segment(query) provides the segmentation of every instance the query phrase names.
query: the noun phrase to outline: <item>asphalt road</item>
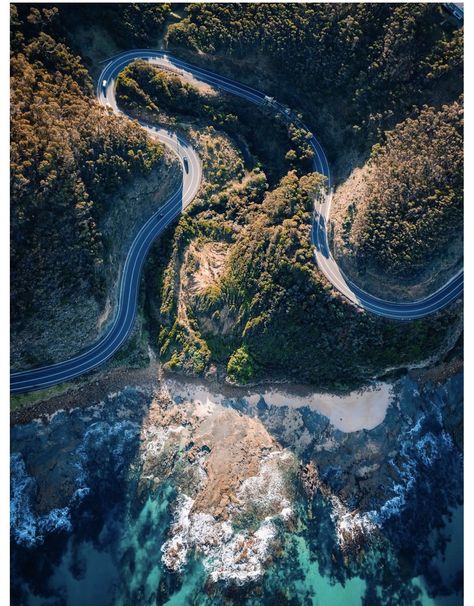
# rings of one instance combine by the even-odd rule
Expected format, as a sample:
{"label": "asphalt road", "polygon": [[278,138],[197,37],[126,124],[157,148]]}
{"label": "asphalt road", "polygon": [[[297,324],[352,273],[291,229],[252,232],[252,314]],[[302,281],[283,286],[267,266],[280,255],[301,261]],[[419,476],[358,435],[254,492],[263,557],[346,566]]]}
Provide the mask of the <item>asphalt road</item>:
{"label": "asphalt road", "polygon": [[[20,393],[44,388],[61,383],[88,372],[105,362],[120,348],[132,330],[135,318],[140,277],[145,258],[155,238],[165,230],[194,198],[201,183],[202,171],[199,157],[189,143],[169,130],[154,128],[141,123],[151,137],[165,144],[176,154],[182,165],[183,181],[179,189],[145,224],[136,236],[127,255],[121,277],[118,304],[113,322],[107,332],[92,346],[79,355],[60,363],[30,370],[11,373],[11,393]],[[398,320],[409,320],[423,317],[439,310],[460,297],[463,291],[463,272],[458,273],[440,289],[428,297],[408,303],[399,303],[382,300],[360,289],[341,272],[329,249],[326,229],[330,212],[332,196],[332,183],[329,165],[324,150],[313,133],[309,142],[314,151],[314,170],[325,176],[327,180],[328,192],[324,199],[315,203],[312,237],[318,267],[335,288],[355,304],[374,314]],[[248,86],[186,63],[165,52],[144,49],[122,53],[108,61],[99,78],[97,86],[98,101],[117,114],[123,114],[117,107],[115,96],[115,79],[127,64],[136,59],[144,59],[176,72],[188,72],[199,80],[261,106],[266,105],[284,118],[308,130],[304,124],[283,105]]]}

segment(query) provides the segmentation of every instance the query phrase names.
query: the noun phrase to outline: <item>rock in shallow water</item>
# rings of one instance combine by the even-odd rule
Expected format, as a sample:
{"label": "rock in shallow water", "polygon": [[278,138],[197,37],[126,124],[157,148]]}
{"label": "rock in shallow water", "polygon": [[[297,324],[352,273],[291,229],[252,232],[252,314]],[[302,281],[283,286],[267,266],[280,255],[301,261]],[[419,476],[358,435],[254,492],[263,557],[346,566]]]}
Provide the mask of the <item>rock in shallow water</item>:
{"label": "rock in shallow water", "polygon": [[[396,396],[382,424],[372,430],[346,433],[337,430],[322,416],[307,408],[262,406],[233,408],[231,400],[219,405],[209,400],[174,403],[165,397],[151,400],[134,389],[114,396],[101,406],[58,414],[49,422],[13,428],[12,436],[12,530],[14,567],[22,560],[21,550],[30,550],[35,562],[46,561],[57,547],[53,536],[71,536],[68,549],[73,562],[80,558],[86,584],[96,552],[105,555],[115,571],[109,581],[128,603],[145,603],[160,594],[162,602],[194,581],[196,592],[205,578],[213,584],[239,587],[239,596],[250,595],[257,580],[265,597],[271,584],[288,583],[297,596],[296,581],[301,565],[292,554],[299,539],[327,579],[346,581],[361,575],[371,579],[364,592],[384,582],[378,571],[383,557],[389,558],[392,574],[408,583],[398,556],[401,547],[416,552],[416,575],[428,570],[433,551],[426,539],[432,528],[441,522],[443,513],[460,497],[461,459],[450,430],[459,428],[462,383],[452,382],[440,387],[418,386],[406,378],[396,386]],[[52,572],[43,574],[42,590],[57,595]],[[23,573],[14,583],[29,584]],[[62,576],[71,568],[63,560]],[[417,595],[414,585],[406,595]],[[206,584],[214,602],[216,593]],[[304,595],[314,590],[307,583]],[[274,577],[275,565],[282,573]]]}

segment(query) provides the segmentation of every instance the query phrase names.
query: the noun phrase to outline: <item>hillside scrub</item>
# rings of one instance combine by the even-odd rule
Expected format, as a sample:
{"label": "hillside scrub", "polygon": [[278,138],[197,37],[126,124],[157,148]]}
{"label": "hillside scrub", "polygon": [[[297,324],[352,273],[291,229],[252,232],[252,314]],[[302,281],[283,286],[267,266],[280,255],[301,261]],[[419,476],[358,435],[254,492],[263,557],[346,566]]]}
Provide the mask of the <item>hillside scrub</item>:
{"label": "hillside scrub", "polygon": [[171,72],[163,70],[142,60],[131,62],[120,74],[117,80],[117,101],[122,103],[137,107],[144,107],[157,112],[161,109],[190,115],[200,115],[203,111],[203,107],[208,97],[200,92],[196,87],[184,81],[177,75]]}
{"label": "hillside scrub", "polygon": [[[65,46],[43,31],[43,21],[54,17],[54,11],[32,9],[22,21],[12,5],[11,107],[11,311],[13,342],[18,329],[28,332],[29,321],[42,316],[57,318],[56,329],[60,330],[62,307],[77,306],[77,331],[61,337],[76,349],[93,330],[91,316],[104,306],[109,284],[107,266],[108,255],[118,246],[107,241],[102,229],[121,192],[138,178],[147,176],[165,166],[163,149],[149,141],[145,133],[137,125],[108,113],[94,101],[92,81],[80,60]],[[31,363],[50,361],[46,351],[43,359],[31,359]],[[28,355],[28,339],[25,340],[23,354]],[[53,330],[53,326],[46,321],[43,326]]]}
{"label": "hillside scrub", "polygon": [[[407,366],[437,356],[455,341],[461,328],[461,306],[454,305],[427,319],[409,323],[393,322],[367,314],[344,299],[318,271],[309,239],[313,204],[325,182],[310,170],[311,151],[304,131],[278,118],[269,106],[260,111],[246,101],[214,91],[139,60],[124,69],[118,80],[118,102],[127,113],[155,124],[172,124],[196,143],[204,160],[205,181],[198,196],[174,228],[157,242],[147,262],[144,281],[145,321],[150,341],[167,368],[195,374],[218,374],[239,382],[282,377],[334,388],[353,386],[390,368]],[[446,120],[443,105],[453,108],[462,91],[462,30],[445,21],[438,5],[325,4],[188,4],[185,18],[168,29],[167,42],[190,60],[251,83],[299,111],[328,151],[331,165],[348,151],[361,160],[377,143],[371,163],[388,163],[402,152],[396,136],[410,139],[407,150],[428,143],[410,121],[396,134],[384,135],[398,124],[429,111],[443,132],[456,132],[449,144],[449,154],[458,158],[459,108]],[[19,88],[18,123],[35,130],[28,115],[41,93],[46,115],[37,107],[33,125],[40,124],[48,145],[35,143],[34,171],[45,170],[32,183],[20,149],[12,159],[22,168],[12,171],[19,202],[14,201],[12,287],[23,319],[44,301],[51,290],[66,299],[83,296],[105,299],[106,281],[102,270],[108,242],[100,227],[110,215],[110,199],[117,190],[163,165],[163,151],[149,143],[139,126],[105,113],[91,99],[92,83],[80,60],[68,50],[65,24],[74,14],[72,10],[13,8],[12,46],[18,73],[34,75]],[[443,168],[425,189],[435,202],[433,213],[426,206],[423,160],[418,158],[406,187],[413,190],[414,209],[427,217],[419,232],[402,244],[412,254],[416,238],[436,238],[445,219],[459,221],[458,209],[458,183]],[[393,230],[378,231],[376,210],[368,214],[368,237],[357,242],[362,254],[374,254],[379,243],[382,263],[403,265],[406,259],[395,255]],[[194,252],[210,250],[224,244],[226,252],[206,289],[191,290],[191,276],[213,261]],[[145,46],[136,39],[147,8],[120,5],[130,46]],[[392,223],[398,219],[394,190],[382,191]],[[67,184],[50,192],[47,200],[39,195],[46,179],[58,180]],[[60,216],[60,237],[46,248],[44,226],[53,234]],[[66,172],[58,158],[64,146],[68,160]],[[25,249],[24,233],[30,242],[39,242],[32,253]],[[346,232],[358,218],[352,204]],[[22,277],[33,266],[35,275],[29,286]],[[36,140],[27,133],[16,144],[20,146]],[[35,221],[27,203],[37,198]],[[411,260],[421,266],[427,250]],[[30,88],[35,91],[34,98],[22,98]],[[404,270],[396,266],[393,273],[399,277]],[[412,215],[402,209],[407,223]]]}
{"label": "hillside scrub", "polygon": [[231,196],[237,186],[241,192],[258,196],[256,185],[265,176],[258,174],[245,176],[245,185],[235,185],[242,176],[242,162],[239,152],[226,135],[209,127],[202,130],[192,129],[193,139],[199,147],[203,161],[204,183],[190,210],[182,215],[174,232],[156,242],[150,253],[145,270],[146,306],[152,345],[158,350],[167,368],[193,373],[203,373],[209,368],[211,353],[208,344],[202,337],[193,306],[187,305],[189,292],[187,276],[195,273],[196,267],[190,268],[184,263],[192,241],[199,239],[203,242],[215,241],[232,241],[234,224],[230,217],[222,217],[219,212],[224,207],[218,201],[220,195]]}
{"label": "hillside scrub", "polygon": [[231,356],[227,365],[227,373],[230,378],[236,380],[240,383],[246,383],[255,376],[254,364],[245,347],[240,347]]}
{"label": "hillside scrub", "polygon": [[220,289],[221,296],[211,309],[218,309],[226,304],[238,312],[237,326],[247,355],[253,362],[256,377],[274,372],[300,378],[324,386],[350,382],[389,366],[418,361],[437,350],[457,315],[452,309],[439,317],[407,324],[387,321],[360,312],[335,293],[315,267],[309,236],[311,218],[312,194],[319,178],[315,174],[299,178],[291,172],[275,190],[266,195],[261,214],[254,223],[240,233],[230,254],[228,267],[221,280]]}
{"label": "hillside scrub", "polygon": [[366,273],[377,277],[372,284],[379,284],[379,295],[387,281],[398,282],[402,290],[407,283],[412,284],[433,272],[437,264],[448,259],[440,280],[446,280],[462,257],[463,171],[463,107],[458,101],[437,110],[425,108],[416,116],[405,120],[388,133],[384,144],[375,146],[370,159],[357,186],[342,187],[335,197],[334,206],[342,206],[340,221],[335,221],[335,256],[350,273],[363,280]]}
{"label": "hillside scrub", "polygon": [[435,100],[447,102],[456,98],[462,91],[463,30],[445,21],[440,4],[306,4],[209,3],[188,5],[185,18],[169,28],[167,36],[170,45],[214,55],[225,55],[239,62],[254,63],[262,58],[279,79],[296,86],[299,94],[310,94],[315,109],[327,105],[338,110],[338,120],[345,123],[360,142],[374,143],[378,134],[402,119],[409,108]]}
{"label": "hillside scrub", "polygon": [[[335,254],[345,270],[359,285],[380,296],[404,300],[420,298],[438,288],[462,266],[462,138],[463,28],[450,19],[441,4],[218,4],[188,5],[184,19],[169,27],[167,37],[170,47],[210,69],[215,65],[217,70],[250,84],[303,111],[303,119],[317,135],[328,155],[334,183],[340,186],[332,211],[338,215],[333,223]],[[299,160],[298,170],[304,174],[304,138],[292,127],[289,136],[303,144],[285,153],[289,168],[296,168],[294,161]],[[383,154],[377,172],[375,159],[369,160],[373,149]]]}
{"label": "hillside scrub", "polygon": [[182,128],[193,124],[209,126],[222,130],[234,138],[235,143],[241,147],[243,141],[247,156],[246,163],[250,166],[260,161],[270,182],[275,185],[290,168],[303,172],[310,170],[313,151],[309,145],[307,132],[275,115],[271,108],[261,108],[257,112],[254,104],[230,94],[224,93],[195,80],[188,81],[182,76],[142,60],[136,60],[126,66],[117,79],[117,101],[129,114],[154,124],[166,124],[177,125]]}
{"label": "hillside scrub", "polygon": [[[275,189],[263,195],[263,201],[248,204],[249,219],[240,223],[237,214],[229,224],[228,211],[218,206],[209,211],[195,209],[195,213],[180,222],[179,239],[175,236],[173,270],[175,277],[179,273],[189,247],[200,238],[210,238],[202,232],[202,217],[211,213],[215,227],[225,223],[233,228],[229,233],[231,247],[219,275],[207,289],[196,294],[182,291],[169,272],[165,282],[167,295],[149,292],[148,296],[162,301],[161,317],[160,352],[168,367],[193,373],[212,372],[220,368],[232,379],[241,383],[277,376],[306,381],[322,387],[348,387],[389,367],[419,362],[436,353],[459,329],[458,311],[454,306],[433,317],[410,323],[391,322],[362,312],[338,295],[316,268],[309,238],[313,197],[321,185],[321,177],[315,174],[299,177],[291,171]],[[180,325],[177,306],[184,304],[192,326],[192,339]],[[193,264],[183,270],[198,274],[202,268]],[[165,300],[175,302],[163,314]],[[239,196],[239,190],[234,187],[232,196]],[[219,232],[215,231],[212,237],[218,240]],[[245,195],[240,202],[245,205]]]}
{"label": "hillside scrub", "polygon": [[[306,175],[301,163],[296,171],[289,171],[276,183],[270,183],[266,177],[267,165],[263,164],[264,172],[253,172],[252,181],[258,184],[254,194],[242,182],[215,184],[210,171],[210,180],[192,206],[189,217],[181,222],[187,238],[180,238],[179,251],[174,259],[174,273],[201,271],[201,266],[189,265],[187,252],[193,243],[208,239],[227,242],[231,245],[224,269],[208,289],[197,296],[187,292],[180,281],[166,280],[166,300],[184,303],[195,343],[200,342],[199,366],[205,363],[206,372],[225,371],[230,378],[239,382],[252,381],[275,375],[307,381],[323,387],[341,387],[356,384],[389,368],[407,366],[424,361],[448,346],[460,331],[460,309],[455,305],[434,316],[411,323],[392,322],[366,313],[356,308],[337,293],[316,268],[310,242],[312,202],[322,184],[319,175]],[[219,48],[205,47],[200,36],[209,29],[218,28],[218,22],[209,20],[209,13],[231,12],[273,11],[281,17],[288,10],[299,11],[304,9],[295,6],[276,9],[266,6],[212,6],[190,7],[188,18],[169,30],[169,39],[176,42],[175,34],[185,32],[180,43],[187,44],[192,36],[197,35],[199,50],[224,50],[232,56],[242,56],[229,41],[239,28],[234,28],[228,39],[221,36]],[[195,372],[190,341],[179,329],[178,313],[168,306],[166,315],[158,314],[160,353],[173,369]],[[383,141],[381,125],[391,123],[396,113],[389,111],[368,123],[360,123],[360,136]],[[287,161],[290,169],[300,153],[304,158],[304,134],[290,128]],[[441,36],[438,9],[426,15],[434,21],[427,29]],[[198,36],[191,24],[193,17],[205,13]],[[456,59],[451,56],[452,65],[444,70],[453,81],[457,68]],[[397,97],[389,102],[398,103],[396,115],[401,115],[403,106]],[[245,120],[239,119],[239,131],[247,136]],[[461,40],[454,32],[449,53]],[[299,90],[306,90],[309,81],[305,78],[298,83]],[[155,290],[147,294],[151,299],[163,297]],[[371,7],[367,11],[377,10],[380,18],[386,9]],[[250,44],[248,37],[241,41],[241,49]],[[233,127],[230,121],[223,129],[231,133]],[[341,12],[356,9],[352,6],[336,9]],[[377,134],[372,138],[371,129],[376,122]],[[330,14],[335,15],[333,7],[323,7]],[[379,35],[375,24],[370,35]],[[169,112],[181,111],[179,103]],[[423,168],[413,170],[420,178]],[[409,131],[404,136],[412,138],[415,132]],[[361,103],[360,110],[367,111],[367,105]],[[421,45],[428,55],[431,49]],[[324,10],[314,6],[307,10]],[[439,52],[438,42],[431,40]],[[244,31],[252,33],[252,25]],[[293,148],[298,143],[298,155]]]}

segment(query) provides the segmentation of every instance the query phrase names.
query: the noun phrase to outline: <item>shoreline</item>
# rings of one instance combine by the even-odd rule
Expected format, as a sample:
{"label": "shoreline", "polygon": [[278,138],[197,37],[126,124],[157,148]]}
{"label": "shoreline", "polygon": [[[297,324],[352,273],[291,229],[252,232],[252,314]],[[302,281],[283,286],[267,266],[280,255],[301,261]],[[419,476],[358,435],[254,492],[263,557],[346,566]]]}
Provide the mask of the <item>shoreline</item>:
{"label": "shoreline", "polygon": [[[276,406],[288,405],[293,408],[308,407],[331,419],[331,413],[336,413],[342,400],[360,400],[379,390],[378,386],[392,386],[397,379],[383,378],[375,378],[357,388],[344,391],[319,388],[306,384],[293,382],[283,379],[279,381],[272,379],[249,385],[234,385],[224,380],[190,376],[163,370],[161,365],[156,359],[152,359],[147,367],[139,368],[118,367],[100,372],[88,381],[74,384],[65,392],[49,396],[34,403],[21,405],[10,411],[10,426],[28,423],[36,419],[50,415],[60,410],[91,406],[105,400],[111,393],[121,391],[128,387],[139,387],[152,393],[164,387],[174,386],[174,391],[205,392],[219,399],[247,399],[256,406],[259,398],[269,399],[268,404]],[[443,382],[458,372],[463,365],[463,361],[455,357],[448,361],[442,361],[432,366],[420,369],[408,369],[406,374],[421,382]],[[331,399],[336,406],[330,408]],[[282,401],[282,397],[287,397],[286,403]],[[318,407],[316,399],[321,403]],[[338,417],[342,422],[344,417]]]}
{"label": "shoreline", "polygon": [[49,395],[33,403],[21,405],[10,411],[10,426],[26,423],[61,410],[68,410],[78,407],[86,407],[96,404],[105,399],[110,393],[120,391],[128,387],[146,389],[152,392],[164,386],[168,383],[179,384],[184,388],[200,387],[216,395],[231,399],[252,398],[256,393],[283,392],[293,398],[311,398],[316,394],[322,396],[343,398],[355,393],[361,394],[373,390],[376,384],[389,382],[375,379],[356,388],[344,391],[320,388],[308,384],[292,382],[288,379],[269,379],[247,385],[233,384],[221,379],[193,376],[164,370],[158,360],[154,359],[146,367],[138,368],[122,367],[101,371],[87,381],[81,380],[77,383],[71,383],[71,387],[62,393]]}
{"label": "shoreline", "polygon": [[325,417],[334,428],[345,433],[372,429],[384,421],[387,410],[394,398],[393,383],[378,381],[359,389],[343,394],[326,392],[298,384],[262,385],[260,389],[256,387],[227,389],[221,385],[210,385],[202,381],[184,381],[171,377],[164,377],[163,386],[173,401],[198,401],[205,405],[210,402],[225,405],[227,399],[244,400],[251,409],[257,409],[262,401],[269,407],[287,407],[291,409],[307,408]]}
{"label": "shoreline", "polygon": [[164,372],[158,362],[154,360],[146,368],[134,369],[119,368],[110,370],[92,378],[89,382],[73,386],[67,391],[28,405],[20,406],[10,412],[10,425],[26,424],[35,420],[48,417],[56,412],[80,407],[87,408],[107,399],[110,394],[122,391],[128,387],[137,388],[149,392],[150,396],[159,391],[165,391],[173,401],[187,400],[224,404],[226,400],[239,400],[244,399],[251,408],[256,408],[262,399],[267,405],[276,407],[287,406],[295,409],[307,407],[327,418],[334,427],[344,432],[349,432],[372,428],[383,422],[387,409],[393,400],[393,389],[390,383],[377,381],[358,389],[343,393],[334,391],[320,390],[308,385],[285,382],[263,382],[259,385],[243,386],[235,386],[225,382],[196,377],[179,375],[172,372]]}
{"label": "shoreline", "polygon": [[139,386],[143,389],[149,389],[152,393],[159,385],[159,364],[154,361],[144,368],[116,368],[101,373],[84,383],[72,384],[71,388],[63,393],[49,397],[34,403],[22,406],[10,411],[10,426],[28,423],[36,419],[50,415],[61,410],[68,410],[79,407],[85,408],[94,405],[107,398],[110,393],[121,391],[127,387]]}

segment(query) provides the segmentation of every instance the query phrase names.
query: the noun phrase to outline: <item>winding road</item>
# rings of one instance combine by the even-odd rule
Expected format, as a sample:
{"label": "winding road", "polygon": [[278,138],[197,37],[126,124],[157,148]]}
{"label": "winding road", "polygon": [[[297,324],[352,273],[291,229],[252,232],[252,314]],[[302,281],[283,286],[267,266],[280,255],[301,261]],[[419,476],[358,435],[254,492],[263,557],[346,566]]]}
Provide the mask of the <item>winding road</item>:
{"label": "winding road", "polygon": [[[145,258],[155,238],[167,228],[194,198],[200,187],[202,172],[199,156],[189,143],[169,130],[152,127],[144,123],[140,123],[150,137],[164,143],[177,155],[182,167],[183,179],[180,187],[143,226],[135,237],[128,252],[121,275],[117,306],[114,319],[107,331],[93,346],[71,359],[44,367],[11,373],[10,388],[12,393],[21,393],[49,387],[66,381],[88,372],[107,361],[123,344],[132,330],[136,314],[140,277]],[[426,298],[407,303],[398,303],[380,299],[360,289],[342,273],[332,255],[328,244],[327,230],[332,198],[332,181],[329,165],[323,149],[313,133],[308,141],[314,151],[314,170],[325,176],[327,180],[327,194],[322,201],[315,202],[313,223],[311,235],[318,267],[335,288],[356,305],[374,314],[398,320],[410,320],[424,317],[441,309],[461,296],[463,291],[463,271],[459,272],[441,288]],[[191,74],[194,78],[260,106],[266,106],[286,120],[310,132],[302,121],[283,105],[262,93],[248,86],[179,60],[165,51],[156,51],[144,49],[121,53],[110,60],[103,69],[97,85],[97,97],[99,102],[117,114],[124,115],[117,106],[115,95],[115,84],[118,74],[131,62],[137,59],[143,59],[172,71]]]}

